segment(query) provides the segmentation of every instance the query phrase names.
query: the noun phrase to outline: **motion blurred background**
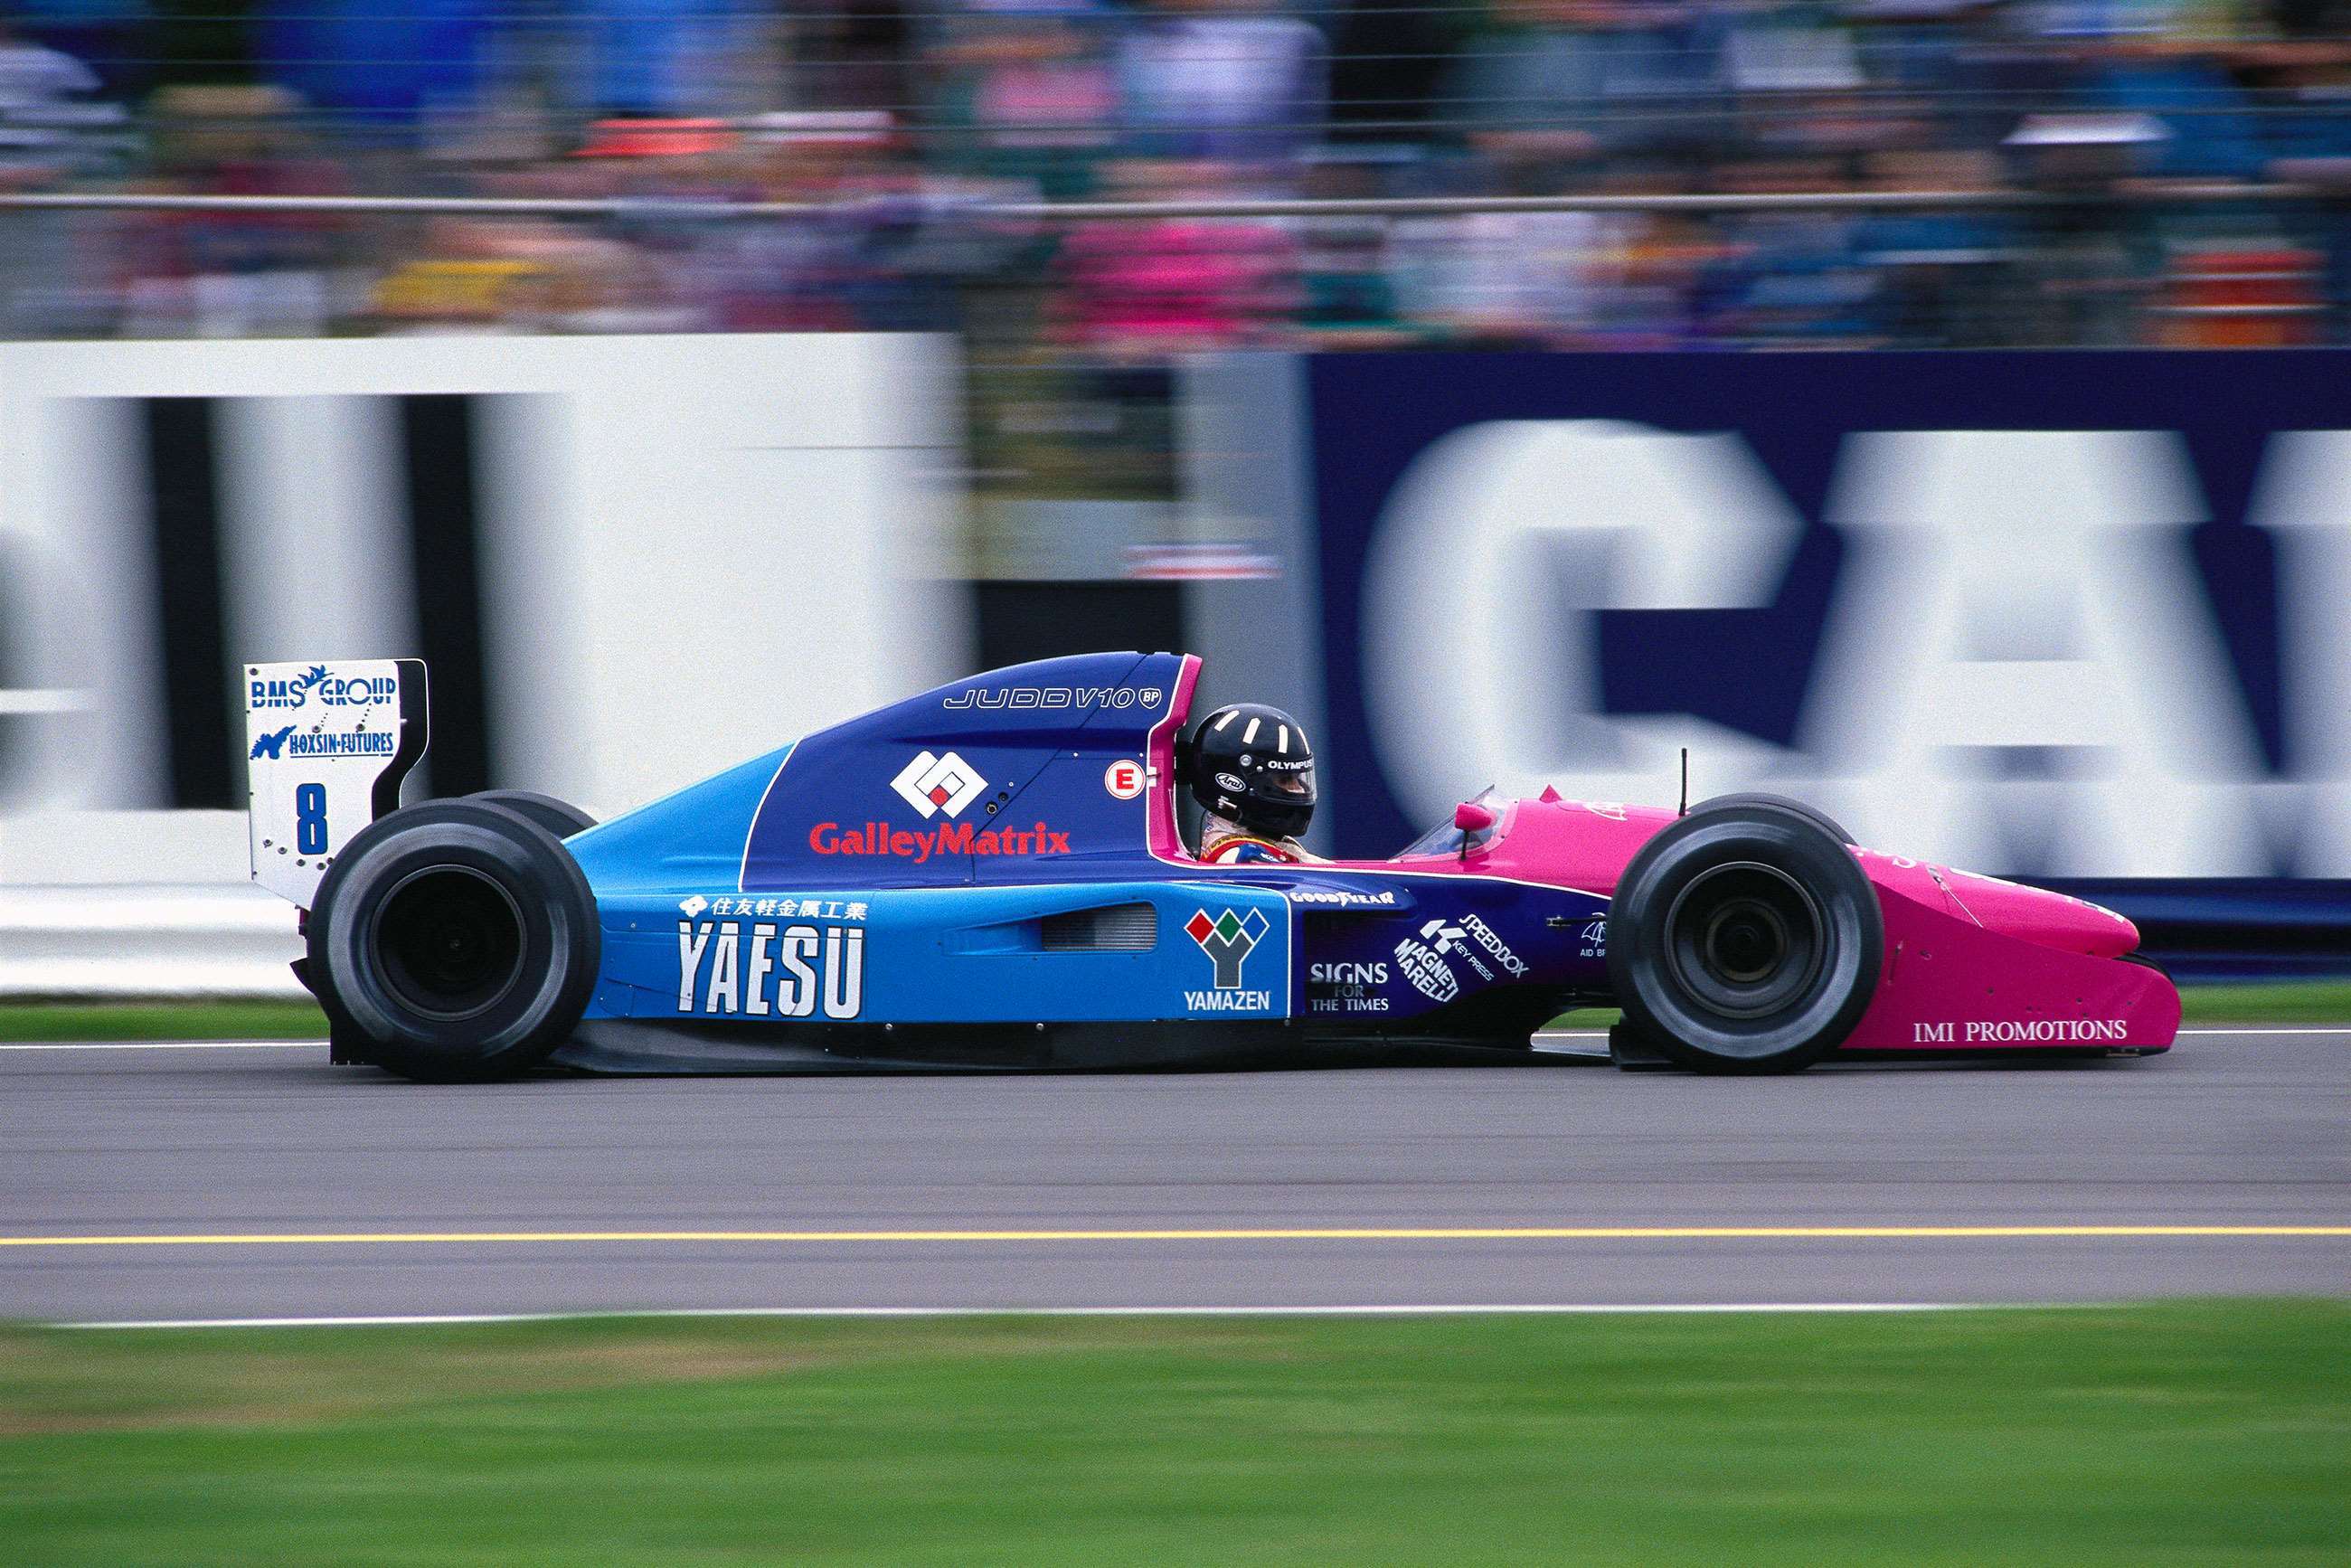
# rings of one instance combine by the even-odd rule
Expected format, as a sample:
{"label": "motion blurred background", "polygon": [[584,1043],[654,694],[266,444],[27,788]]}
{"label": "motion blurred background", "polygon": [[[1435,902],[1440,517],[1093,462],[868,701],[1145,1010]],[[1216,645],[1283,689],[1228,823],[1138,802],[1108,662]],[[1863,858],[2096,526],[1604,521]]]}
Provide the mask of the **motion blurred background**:
{"label": "motion blurred background", "polygon": [[1316,5],[1247,0],[15,0],[0,37],[0,992],[288,991],[283,911],[245,891],[237,665],[247,660],[423,653],[434,666],[433,792],[527,786],[616,811],[785,737],[968,669],[1096,646],[1186,647],[1210,659],[1204,697],[1275,700],[1304,716],[1324,756],[1321,849],[1383,855],[1482,785],[1670,800],[1687,745],[1698,795],[1763,787],[1817,799],[1868,841],[2068,886],[2124,907],[2191,977],[2312,976],[2345,961],[2351,852],[2351,7],[2324,0],[1441,0]]}

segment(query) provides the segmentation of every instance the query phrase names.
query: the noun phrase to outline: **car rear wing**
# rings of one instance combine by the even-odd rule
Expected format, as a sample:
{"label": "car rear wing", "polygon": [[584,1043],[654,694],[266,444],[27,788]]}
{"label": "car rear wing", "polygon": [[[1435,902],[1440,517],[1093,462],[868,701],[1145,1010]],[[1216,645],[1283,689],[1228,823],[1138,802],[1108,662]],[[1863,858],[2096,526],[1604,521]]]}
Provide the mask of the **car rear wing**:
{"label": "car rear wing", "polygon": [[414,658],[249,664],[246,669],[251,861],[255,883],[307,910],[336,853],[370,823],[397,808],[402,781],[427,748],[428,690],[424,663]]}

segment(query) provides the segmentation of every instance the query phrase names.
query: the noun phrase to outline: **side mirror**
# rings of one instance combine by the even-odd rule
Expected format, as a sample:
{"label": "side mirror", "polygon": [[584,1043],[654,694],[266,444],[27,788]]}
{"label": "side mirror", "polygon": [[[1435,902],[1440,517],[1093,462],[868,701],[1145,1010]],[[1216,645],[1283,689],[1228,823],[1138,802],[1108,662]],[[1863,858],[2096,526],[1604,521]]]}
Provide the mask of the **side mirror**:
{"label": "side mirror", "polygon": [[1492,809],[1475,801],[1458,803],[1454,813],[1454,824],[1462,835],[1459,850],[1459,859],[1465,863],[1477,834],[1490,827],[1496,820]]}

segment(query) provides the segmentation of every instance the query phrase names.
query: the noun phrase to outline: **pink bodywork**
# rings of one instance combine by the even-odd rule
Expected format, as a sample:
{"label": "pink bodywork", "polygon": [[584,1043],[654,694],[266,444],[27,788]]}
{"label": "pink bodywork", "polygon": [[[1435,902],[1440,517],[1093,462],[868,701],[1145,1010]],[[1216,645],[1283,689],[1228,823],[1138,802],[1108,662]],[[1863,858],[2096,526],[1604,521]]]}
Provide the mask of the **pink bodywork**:
{"label": "pink bodywork", "polygon": [[[2175,1041],[2181,1004],[2174,986],[2152,967],[2113,961],[2137,949],[2140,936],[2131,922],[2116,913],[2069,896],[1871,850],[1853,851],[1877,889],[1885,921],[1885,964],[1873,1003],[1842,1049],[1852,1051],[2166,1050]],[[1507,803],[1490,846],[1468,854],[1384,862],[1387,868],[1499,875],[1609,894],[1635,852],[1677,815],[1667,810],[1546,797]]]}
{"label": "pink bodywork", "polygon": [[[2070,896],[1871,850],[1853,851],[1877,889],[1885,923],[1885,956],[1875,999],[1842,1049],[1852,1051],[2011,1051],[2111,1049],[2160,1051],[2175,1042],[2181,1002],[2173,984],[2153,967],[2115,961],[2137,948],[2139,931],[2119,914]],[[1564,800],[1547,790],[1541,798],[1499,802],[1496,832],[1465,858],[1451,854],[1329,863],[1328,869],[1497,876],[1610,895],[1634,854],[1677,815],[1665,809]],[[1149,834],[1152,852],[1165,861],[1194,863],[1176,827],[1172,744],[1189,708],[1200,661],[1186,657],[1169,716],[1153,731],[1148,750],[1155,789]]]}

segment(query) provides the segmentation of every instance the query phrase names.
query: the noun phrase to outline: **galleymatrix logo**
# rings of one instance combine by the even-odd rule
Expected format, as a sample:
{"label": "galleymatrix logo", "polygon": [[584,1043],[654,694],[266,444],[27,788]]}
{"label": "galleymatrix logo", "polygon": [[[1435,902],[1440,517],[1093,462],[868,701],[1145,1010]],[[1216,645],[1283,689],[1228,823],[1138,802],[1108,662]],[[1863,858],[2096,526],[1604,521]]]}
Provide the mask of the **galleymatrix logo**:
{"label": "galleymatrix logo", "polygon": [[943,810],[950,819],[957,816],[987,788],[986,779],[953,750],[940,757],[924,749],[892,781],[892,789],[926,820]]}

